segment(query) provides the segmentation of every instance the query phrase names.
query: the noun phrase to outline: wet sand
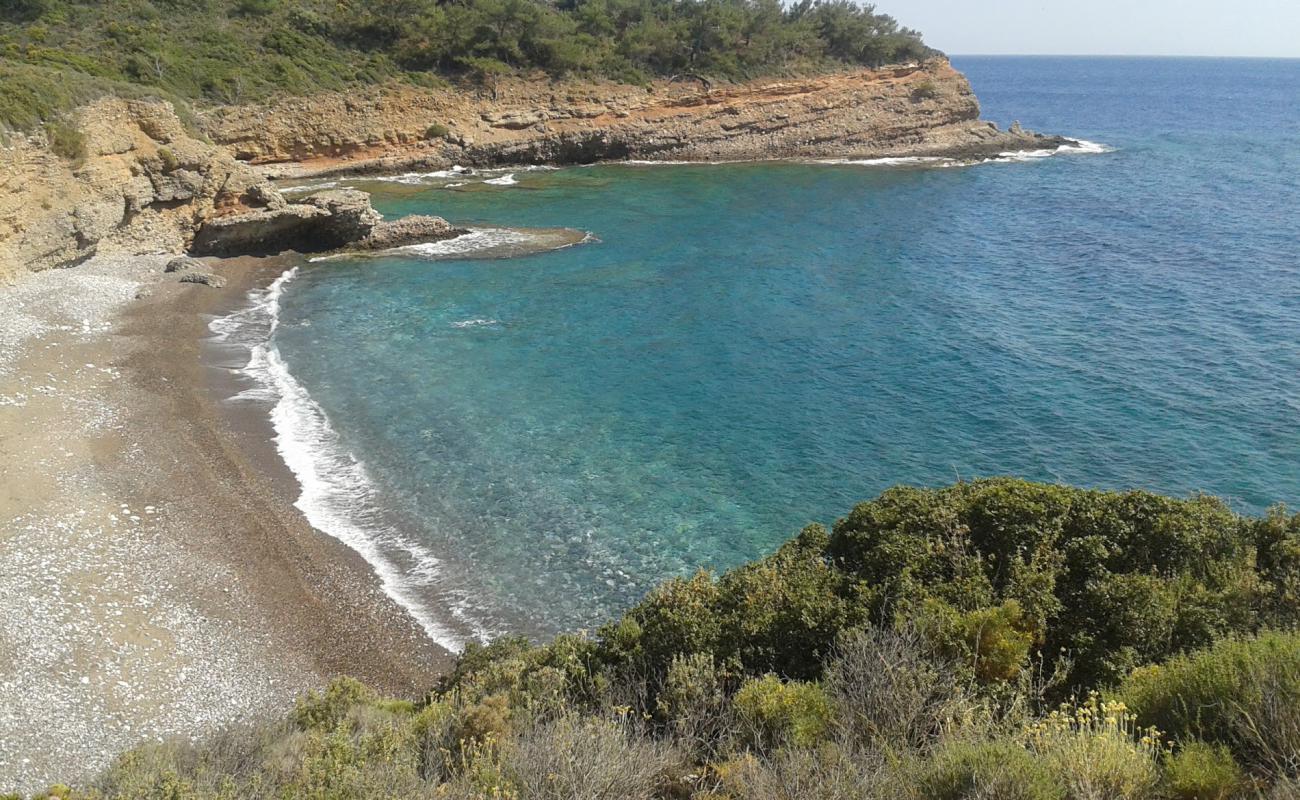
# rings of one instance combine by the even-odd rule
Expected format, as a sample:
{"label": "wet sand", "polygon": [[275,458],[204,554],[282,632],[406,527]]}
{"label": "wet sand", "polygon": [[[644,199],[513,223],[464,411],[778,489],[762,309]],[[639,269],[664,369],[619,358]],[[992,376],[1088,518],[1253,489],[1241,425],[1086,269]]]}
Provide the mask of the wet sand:
{"label": "wet sand", "polygon": [[415,697],[429,687],[450,657],[430,642],[410,616],[385,595],[367,563],[345,545],[313,529],[293,506],[299,487],[274,450],[269,422],[256,407],[223,403],[238,383],[205,346],[210,318],[243,303],[249,288],[269,284],[286,266],[275,259],[226,261],[214,270],[228,279],[224,290],[177,282],[161,270],[168,256],[95,259],[74,269],[26,276],[0,291],[0,526],[0,791],[35,791],[52,782],[85,780],[130,746],[172,737],[195,738],[228,723],[284,711],[300,693],[340,674],[354,675],[389,693]]}

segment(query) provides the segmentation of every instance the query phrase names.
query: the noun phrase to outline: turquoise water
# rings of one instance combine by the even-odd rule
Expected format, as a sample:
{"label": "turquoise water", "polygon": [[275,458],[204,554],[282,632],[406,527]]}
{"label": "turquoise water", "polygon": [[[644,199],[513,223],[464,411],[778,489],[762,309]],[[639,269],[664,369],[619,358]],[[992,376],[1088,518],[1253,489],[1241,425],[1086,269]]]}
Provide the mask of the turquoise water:
{"label": "turquoise water", "polygon": [[545,254],[505,260],[431,259],[416,254],[305,266],[284,287],[273,347],[331,425],[321,440],[347,477],[316,489],[312,503],[334,490],[333,522],[353,511],[354,538],[373,529],[381,572],[443,642],[504,630],[539,635],[593,624],[636,600],[655,581],[702,567],[724,568],[770,551],[810,520],[829,523],[888,486],[1007,474],[1100,487],[1216,493],[1249,513],[1300,494],[1300,61],[958,59],[985,104],[985,117],[1105,143],[1114,151],[958,168],[799,164],[592,167],[469,178],[445,175],[368,184],[385,214],[436,213],[467,225],[568,226],[590,231],[600,241]]}

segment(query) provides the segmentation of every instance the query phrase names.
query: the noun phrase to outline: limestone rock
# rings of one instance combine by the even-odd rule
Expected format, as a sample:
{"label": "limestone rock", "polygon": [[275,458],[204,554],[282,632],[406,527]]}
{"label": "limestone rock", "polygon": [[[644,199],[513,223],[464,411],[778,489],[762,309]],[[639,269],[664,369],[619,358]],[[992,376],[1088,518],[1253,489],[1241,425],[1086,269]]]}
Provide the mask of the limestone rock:
{"label": "limestone rock", "polygon": [[283,208],[274,210],[258,210],[210,219],[203,223],[194,240],[190,251],[197,255],[227,256],[242,255],[267,255],[294,249],[306,252],[329,247],[316,247],[313,241],[319,220],[328,217],[328,212],[314,206],[299,204],[290,204]]}
{"label": "limestone rock", "polygon": [[201,269],[203,266],[202,262],[188,257],[181,257],[170,260],[165,266],[164,273],[186,272]]}
{"label": "limestone rock", "polygon": [[414,215],[395,220],[381,222],[376,225],[369,236],[350,245],[349,249],[370,250],[379,250],[419,243],[439,241],[461,235],[468,232],[464,229],[454,227],[443,218],[434,216]]}
{"label": "limestone rock", "polygon": [[303,203],[327,212],[330,220],[330,228],[334,236],[341,244],[354,242],[369,236],[376,225],[382,221],[382,216],[372,208],[370,197],[367,193],[353,189],[338,189],[317,192],[304,198]]}
{"label": "limestone rock", "polygon": [[181,283],[199,284],[215,288],[223,288],[226,284],[226,278],[211,273],[190,271],[184,273],[180,279]]}

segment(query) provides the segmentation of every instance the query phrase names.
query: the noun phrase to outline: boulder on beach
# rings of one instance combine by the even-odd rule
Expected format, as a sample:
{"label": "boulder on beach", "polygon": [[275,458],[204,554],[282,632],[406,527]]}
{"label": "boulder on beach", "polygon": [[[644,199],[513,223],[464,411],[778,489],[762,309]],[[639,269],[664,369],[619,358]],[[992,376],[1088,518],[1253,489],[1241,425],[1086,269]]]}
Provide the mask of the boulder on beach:
{"label": "boulder on beach", "polygon": [[190,271],[184,273],[180,279],[180,283],[188,283],[204,285],[214,288],[223,288],[226,284],[226,280],[224,277],[205,272]]}

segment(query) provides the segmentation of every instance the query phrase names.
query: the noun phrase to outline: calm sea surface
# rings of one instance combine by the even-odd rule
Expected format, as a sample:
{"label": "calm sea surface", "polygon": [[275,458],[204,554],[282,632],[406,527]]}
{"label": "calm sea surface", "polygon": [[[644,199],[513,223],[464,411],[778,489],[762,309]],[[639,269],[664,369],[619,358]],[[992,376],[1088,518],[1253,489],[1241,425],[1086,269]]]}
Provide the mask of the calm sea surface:
{"label": "calm sea surface", "polygon": [[829,523],[893,483],[933,485],[1000,473],[1096,487],[1215,493],[1253,514],[1276,502],[1300,503],[1300,61],[956,58],[983,101],[986,118],[1103,143],[1113,151],[959,168],[800,164],[602,167],[419,177],[364,184],[386,214],[435,213],[468,225],[567,226],[589,231],[600,241],[542,255],[496,260],[419,255],[311,264],[284,284],[270,355],[293,388],[275,410],[283,448],[308,487],[302,504],[314,521],[362,549],[437,638],[450,644],[490,632],[548,633],[596,623],[633,602],[658,580],[704,567],[724,568],[769,552],[810,520]]}

